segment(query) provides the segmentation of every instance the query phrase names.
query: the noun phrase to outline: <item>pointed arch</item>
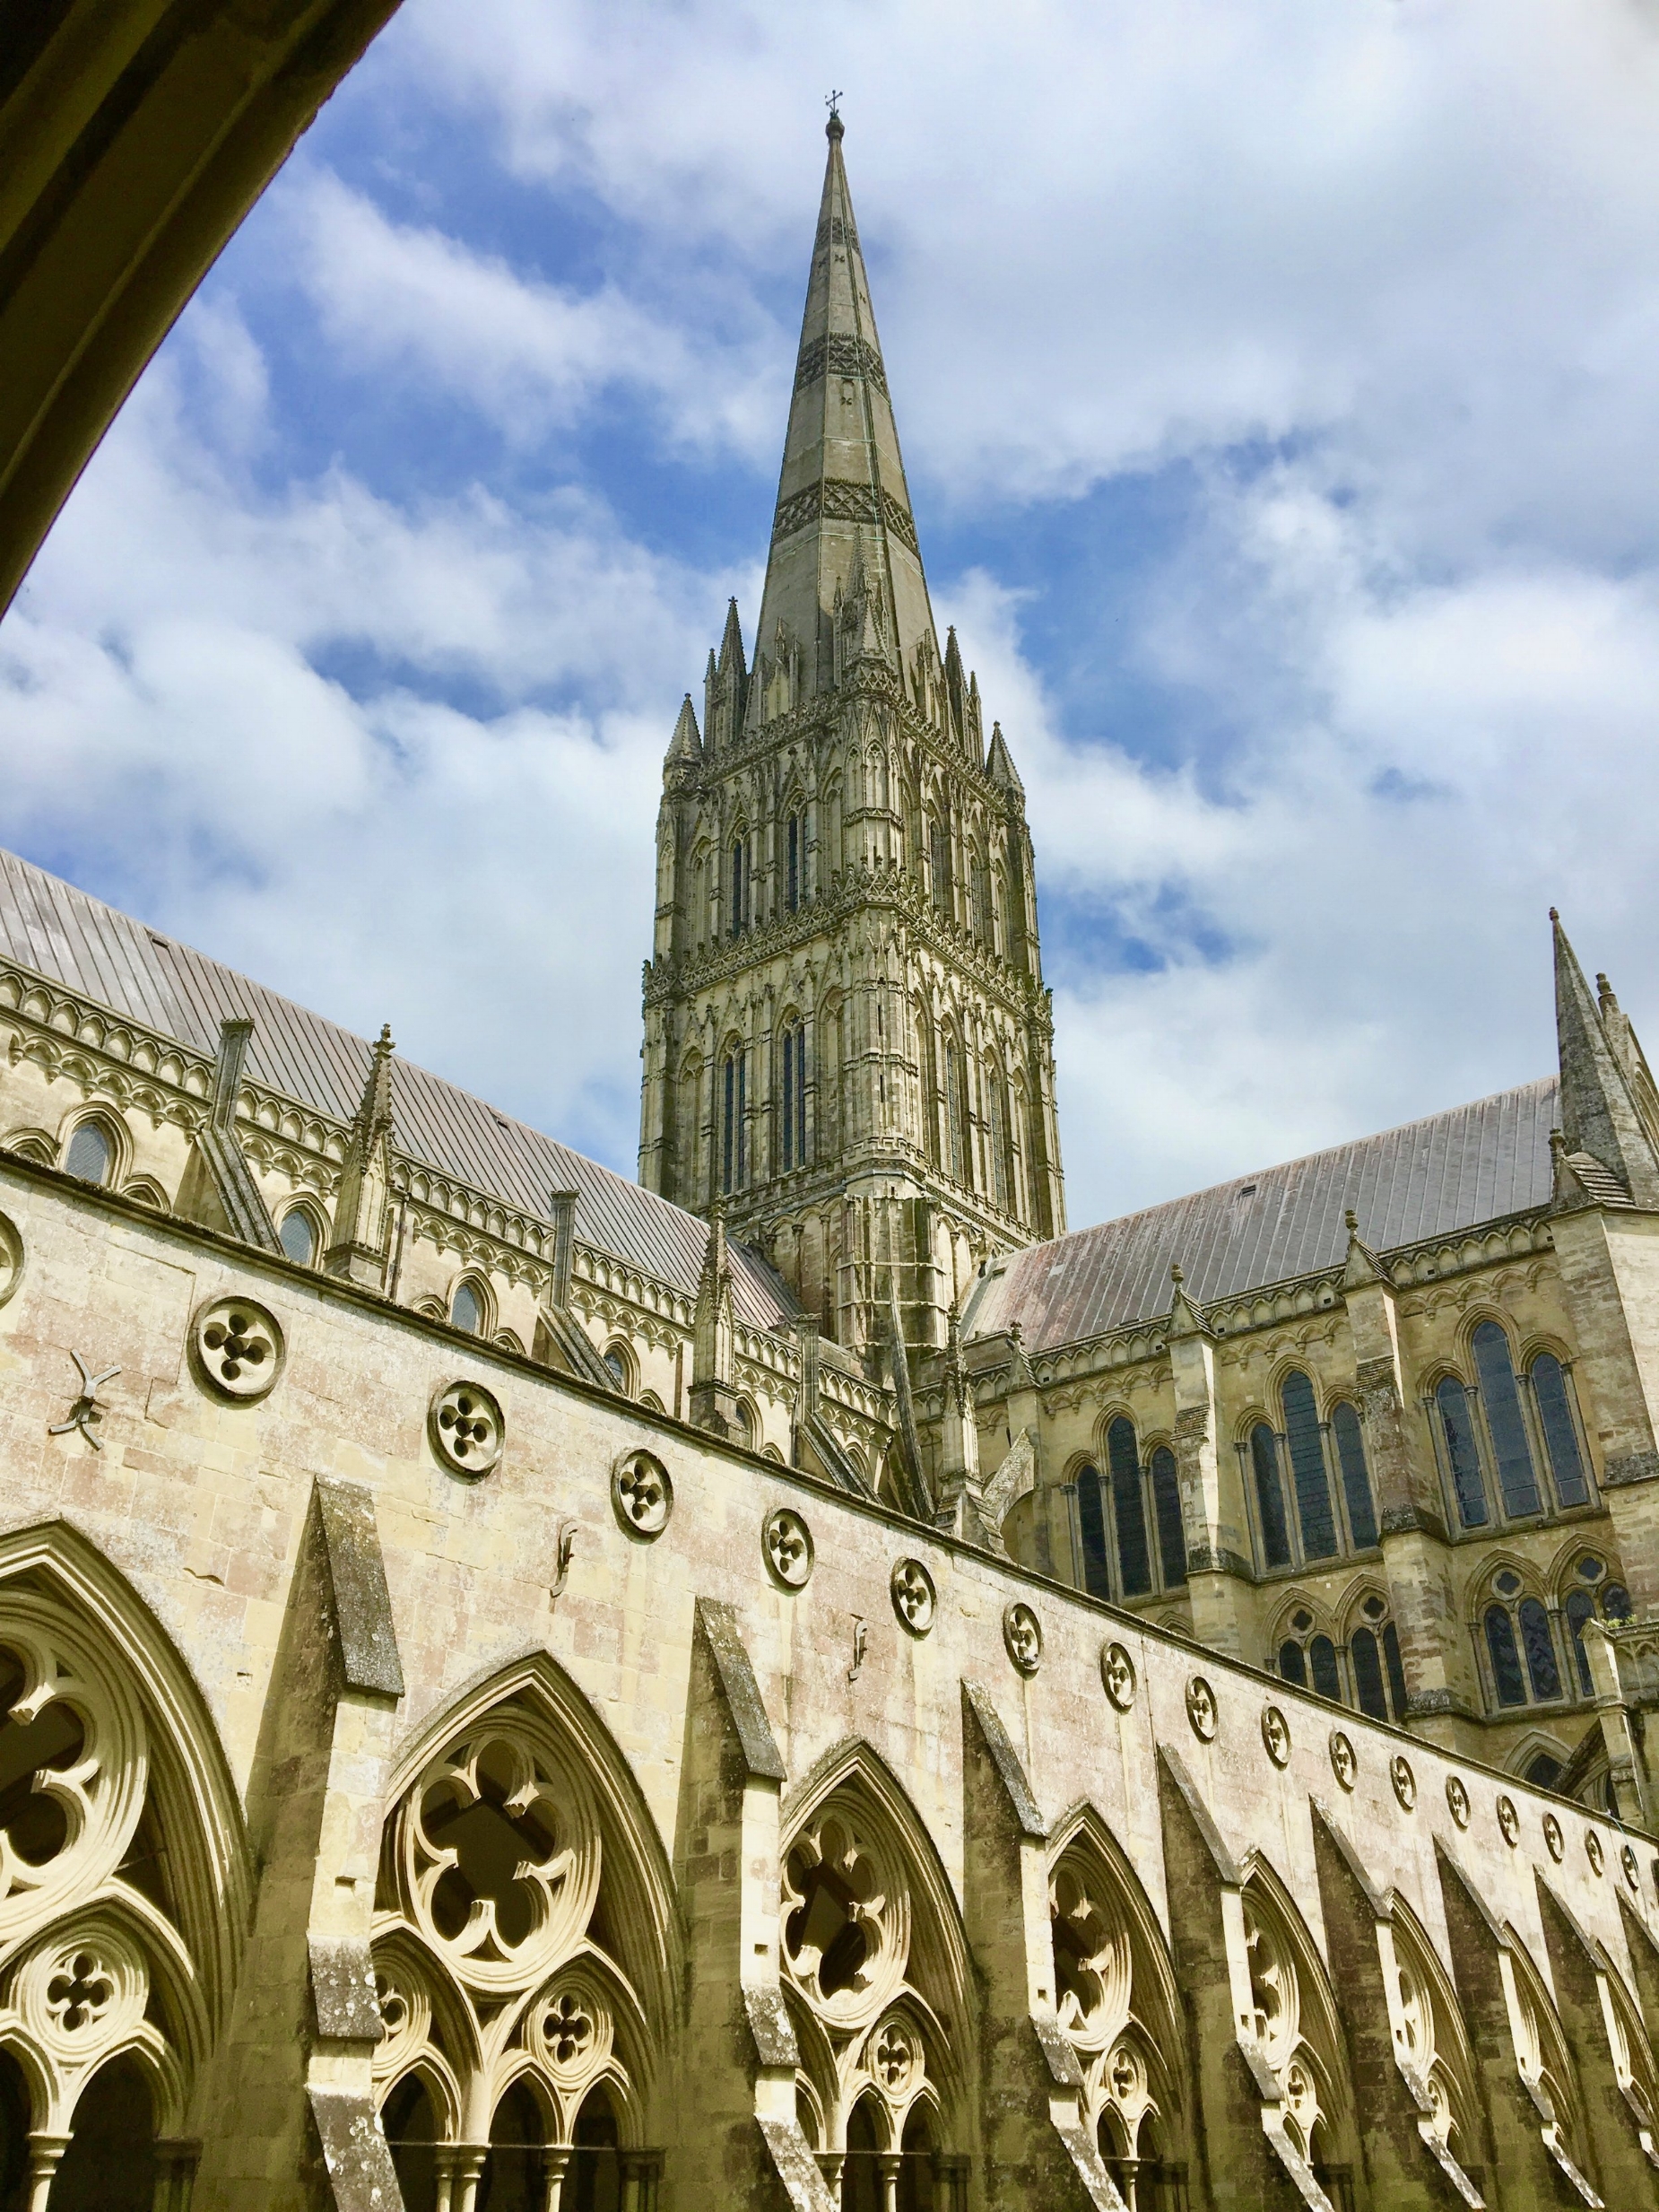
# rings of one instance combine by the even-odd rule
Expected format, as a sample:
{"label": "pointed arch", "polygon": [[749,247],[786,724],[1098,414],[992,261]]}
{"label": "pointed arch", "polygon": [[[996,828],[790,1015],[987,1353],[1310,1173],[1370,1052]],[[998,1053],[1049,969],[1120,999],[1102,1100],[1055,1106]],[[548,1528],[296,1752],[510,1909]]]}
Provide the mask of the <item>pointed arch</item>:
{"label": "pointed arch", "polygon": [[1358,2165],[1356,2109],[1345,2036],[1324,1958],[1289,1887],[1264,1854],[1255,1853],[1247,1863],[1242,1895],[1257,2047],[1281,2089],[1283,2130],[1299,2156],[1312,2169]]}

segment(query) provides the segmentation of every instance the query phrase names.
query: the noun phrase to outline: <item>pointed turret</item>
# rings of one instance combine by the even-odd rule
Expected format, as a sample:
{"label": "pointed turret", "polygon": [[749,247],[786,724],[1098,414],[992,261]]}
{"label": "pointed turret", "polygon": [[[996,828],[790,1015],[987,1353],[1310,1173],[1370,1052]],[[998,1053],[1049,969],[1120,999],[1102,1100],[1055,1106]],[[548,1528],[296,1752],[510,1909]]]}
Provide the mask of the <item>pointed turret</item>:
{"label": "pointed turret", "polygon": [[948,718],[952,734],[959,746],[965,743],[967,725],[967,705],[963,661],[953,624],[948,630],[943,668]]}
{"label": "pointed turret", "polygon": [[1348,1235],[1348,1244],[1342,1282],[1343,1292],[1354,1291],[1374,1283],[1388,1283],[1390,1278],[1374,1250],[1360,1235],[1357,1214],[1351,1208],[1346,1210],[1344,1218]]}
{"label": "pointed turret", "polygon": [[730,1264],[723,1211],[717,1208],[712,1217],[694,1316],[690,1411],[692,1424],[723,1436],[738,1436],[742,1427],[739,1402],[734,1387],[735,1350]]}
{"label": "pointed turret", "polygon": [[391,1171],[390,1143],[394,1125],[391,1061],[395,1049],[388,1024],[385,1025],[372,1050],[371,1062],[352,1132],[334,1210],[333,1239],[324,1258],[327,1270],[372,1288],[383,1287],[386,1276]]}
{"label": "pointed turret", "polygon": [[[703,748],[691,694],[687,692],[664,758],[664,773],[665,782],[673,781],[677,775],[695,771],[701,760]],[[710,655],[710,666],[712,674],[714,656]]]}
{"label": "pointed turret", "polygon": [[1015,769],[999,723],[995,724],[986,762],[986,774],[995,786],[1022,806],[1024,799],[1023,786]]}
{"label": "pointed turret", "polygon": [[705,683],[705,726],[707,749],[710,753],[733,742],[742,728],[747,703],[748,675],[737,605],[734,597],[730,601],[717,659],[711,650]]}
{"label": "pointed turret", "polygon": [[1558,1041],[1560,1076],[1561,1122],[1567,1159],[1587,1189],[1595,1189],[1595,1176],[1585,1176],[1581,1155],[1611,1177],[1629,1202],[1644,1208],[1659,1208],[1659,1153],[1639,1110],[1624,1067],[1557,913],[1552,908]]}
{"label": "pointed turret", "polygon": [[803,695],[825,691],[838,680],[833,623],[838,587],[845,600],[860,532],[864,534],[871,597],[881,614],[884,649],[908,669],[919,641],[934,635],[933,620],[842,154],[843,125],[834,114],[828,126],[829,151],[761,610],[752,712],[765,713],[775,663],[792,646],[799,649]]}
{"label": "pointed turret", "polygon": [[1211,1334],[1210,1326],[1201,1308],[1197,1306],[1186,1291],[1184,1271],[1178,1264],[1171,1264],[1172,1299],[1165,1333],[1170,1339]]}

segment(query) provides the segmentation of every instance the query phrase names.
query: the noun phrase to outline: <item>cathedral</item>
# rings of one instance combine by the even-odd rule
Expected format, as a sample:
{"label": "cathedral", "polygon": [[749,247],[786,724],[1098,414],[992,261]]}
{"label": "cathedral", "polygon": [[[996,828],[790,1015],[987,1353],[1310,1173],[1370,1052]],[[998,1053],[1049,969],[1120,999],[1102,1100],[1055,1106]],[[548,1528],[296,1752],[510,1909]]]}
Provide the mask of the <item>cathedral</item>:
{"label": "cathedral", "polygon": [[1522,1087],[1086,1229],[1068,1230],[1033,850],[1012,741],[932,608],[834,114],[762,596],[748,645],[737,606],[668,740],[658,814],[636,1183],[451,1084],[14,857],[0,864],[0,2212],[1370,2212],[1659,2206],[1659,1767],[1645,1748],[1659,1685],[1659,1090],[1606,976],[1591,985],[1555,919],[1556,1067]]}

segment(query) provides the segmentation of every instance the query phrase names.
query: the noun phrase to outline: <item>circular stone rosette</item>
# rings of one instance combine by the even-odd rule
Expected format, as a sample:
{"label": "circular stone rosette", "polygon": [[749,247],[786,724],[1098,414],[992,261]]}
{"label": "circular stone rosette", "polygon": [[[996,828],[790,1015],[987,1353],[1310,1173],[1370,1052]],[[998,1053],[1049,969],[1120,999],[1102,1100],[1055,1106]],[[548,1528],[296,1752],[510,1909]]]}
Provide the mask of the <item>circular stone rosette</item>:
{"label": "circular stone rosette", "polygon": [[1520,1832],[1520,1821],[1518,1812],[1512,1798],[1506,1793],[1498,1798],[1496,1810],[1498,1825],[1507,1843],[1513,1847],[1517,1844]]}
{"label": "circular stone rosette", "polygon": [[1290,1726],[1282,1711],[1275,1704],[1269,1703],[1264,1706],[1261,1718],[1261,1730],[1264,1747],[1275,1766],[1282,1768],[1289,1764],[1292,1748]]}
{"label": "circular stone rosette", "polygon": [[283,1331],[274,1315],[265,1307],[248,1299],[222,1296],[199,1307],[191,1323],[189,1343],[192,1363],[199,1378],[214,1395],[232,1403],[249,1404],[266,1397],[278,1380],[285,1352]]}
{"label": "circular stone rosette", "polygon": [[1031,1607],[1017,1600],[1004,1608],[1003,1618],[1003,1641],[1009,1658],[1017,1670],[1028,1677],[1035,1675],[1042,1662],[1043,1637],[1040,1623]]}
{"label": "circular stone rosette", "polygon": [[917,1637],[925,1636],[934,1626],[937,1607],[936,1589],[926,1565],[914,1558],[900,1558],[891,1570],[890,1589],[895,1613],[906,1629]]}
{"label": "circular stone rosette", "polygon": [[1585,1840],[1586,1854],[1594,1872],[1599,1877],[1604,1874],[1605,1852],[1603,1842],[1599,1832],[1592,1828],[1586,1832]]}
{"label": "circular stone rosette", "polygon": [[1344,1790],[1351,1791],[1357,1786],[1358,1761],[1351,1740],[1342,1729],[1335,1729],[1331,1732],[1328,1746],[1331,1764],[1337,1781]]}
{"label": "circular stone rosette", "polygon": [[1565,1838],[1560,1821],[1553,1811],[1548,1811],[1543,1815],[1542,1825],[1546,1845],[1553,1860],[1559,1862],[1563,1859],[1565,1851]]}
{"label": "circular stone rosette", "polygon": [[1639,1889],[1639,1867],[1637,1854],[1633,1846],[1627,1842],[1622,1848],[1620,1855],[1620,1865],[1629,1886],[1634,1892]]}
{"label": "circular stone rosette", "polygon": [[1410,1811],[1416,1806],[1417,1786],[1414,1772],[1409,1762],[1403,1755],[1395,1755],[1390,1764],[1390,1779],[1396,1798],[1403,1809]]}
{"label": "circular stone rosette", "polygon": [[1102,1648],[1100,1663],[1103,1685],[1110,1703],[1120,1711],[1127,1711],[1134,1703],[1136,1685],[1136,1673],[1131,1654],[1121,1642],[1108,1642]]}
{"label": "circular stone rosette", "polygon": [[812,1574],[815,1556],[812,1537],[804,1518],[789,1507],[778,1507],[767,1515],[762,1527],[762,1549],[768,1566],[777,1581],[793,1591],[803,1588]]}
{"label": "circular stone rosette", "polygon": [[499,1464],[504,1442],[504,1423],[500,1409],[492,1394],[475,1382],[460,1379],[440,1387],[433,1395],[429,1415],[429,1434],[436,1456],[446,1467],[473,1481],[485,1476]]}
{"label": "circular stone rosette", "polygon": [[1189,1678],[1186,1692],[1186,1707],[1190,1724],[1200,1740],[1207,1743],[1214,1739],[1219,1725],[1219,1709],[1212,1686],[1204,1676],[1195,1675]]}
{"label": "circular stone rosette", "polygon": [[1468,1827],[1471,1817],[1471,1802],[1466,1786],[1459,1775],[1454,1773],[1447,1776],[1445,1787],[1447,1805],[1455,1822],[1460,1829]]}
{"label": "circular stone rosette", "polygon": [[22,1234],[9,1216],[0,1214],[0,1304],[4,1304],[16,1290],[22,1275],[25,1253]]}
{"label": "circular stone rosette", "polygon": [[622,1453],[612,1468],[612,1501],[619,1523],[627,1534],[641,1540],[655,1540],[666,1527],[673,1507],[673,1484],[664,1465],[653,1454],[641,1449]]}

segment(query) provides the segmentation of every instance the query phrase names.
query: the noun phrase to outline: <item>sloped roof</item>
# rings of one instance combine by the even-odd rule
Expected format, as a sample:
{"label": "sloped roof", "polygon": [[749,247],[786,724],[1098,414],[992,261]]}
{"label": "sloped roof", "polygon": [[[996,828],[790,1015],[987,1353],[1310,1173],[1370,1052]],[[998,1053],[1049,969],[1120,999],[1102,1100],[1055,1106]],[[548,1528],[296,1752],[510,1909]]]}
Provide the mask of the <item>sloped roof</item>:
{"label": "sloped roof", "polygon": [[1183,1267],[1187,1293],[1202,1305],[1342,1263],[1347,1247],[1344,1210],[1354,1209],[1365,1241],[1381,1252],[1548,1203],[1553,1186],[1549,1134],[1559,1119],[1559,1080],[1551,1077],[1272,1168],[1246,1173],[1216,1187],[1022,1250],[979,1283],[965,1319],[968,1337],[995,1334],[1020,1321],[1029,1350],[1049,1348],[1169,1311],[1172,1262]]}
{"label": "sloped roof", "polygon": [[[368,1041],[129,917],[16,856],[0,850],[0,955],[122,1016],[212,1058],[223,1018],[246,1015],[255,1023],[245,1077],[346,1123],[357,1110],[372,1055]],[[577,1189],[577,1234],[581,1239],[695,1298],[708,1233],[705,1222],[400,1057],[392,1062],[395,1144],[401,1151],[525,1212],[545,1219],[552,1190]],[[797,1311],[785,1285],[759,1256],[734,1241],[731,1246],[734,1307],[749,1326],[773,1328]]]}

